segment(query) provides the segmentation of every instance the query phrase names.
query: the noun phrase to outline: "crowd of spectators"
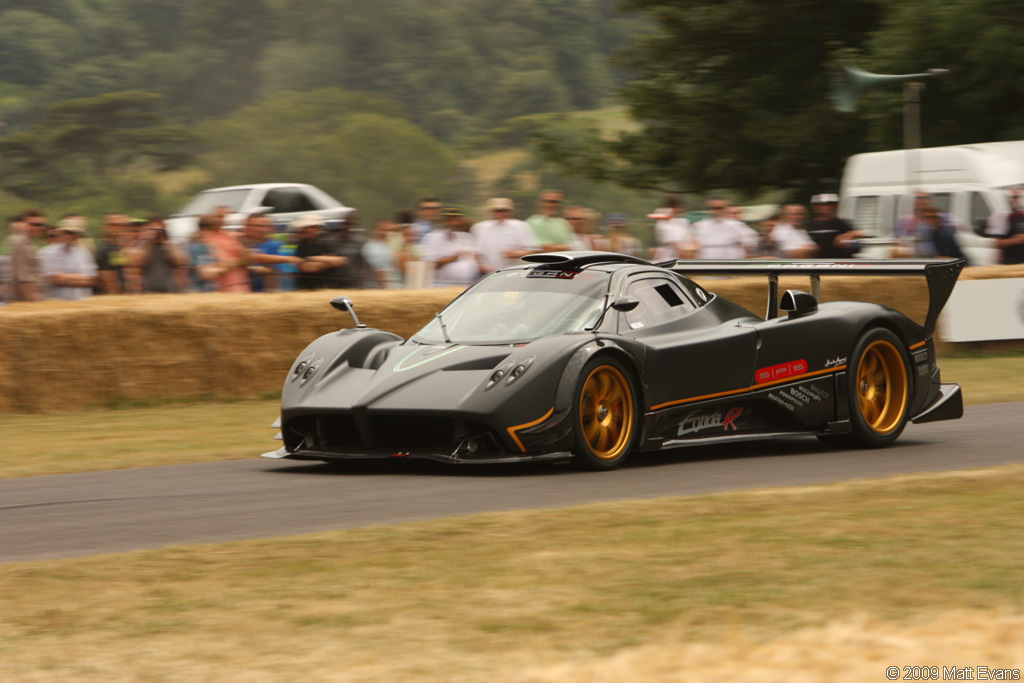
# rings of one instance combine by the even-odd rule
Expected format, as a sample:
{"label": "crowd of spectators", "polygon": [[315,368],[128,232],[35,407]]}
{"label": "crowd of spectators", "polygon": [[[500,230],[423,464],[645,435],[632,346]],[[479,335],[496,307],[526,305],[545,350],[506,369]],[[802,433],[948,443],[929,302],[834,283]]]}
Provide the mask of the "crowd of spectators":
{"label": "crowd of spectators", "polygon": [[[356,212],[343,221],[329,221],[311,213],[282,226],[261,213],[247,216],[241,229],[225,229],[226,209],[199,217],[194,234],[184,244],[171,241],[163,218],[155,214],[142,221],[119,214],[105,215],[98,239],[91,239],[85,216],[68,214],[51,226],[41,210],[29,210],[11,219],[0,262],[0,301],[78,300],[97,294],[131,294],[188,292],[259,292],[343,288],[389,288],[469,285],[490,271],[516,263],[524,255],[547,251],[583,250],[608,251],[659,261],[690,258],[850,258],[859,251],[862,234],[837,214],[838,196],[828,193],[812,197],[814,219],[809,226],[806,207],[793,203],[748,225],[740,209],[718,195],[707,199],[703,219],[690,223],[680,196],[666,196],[661,207],[646,217],[654,221],[654,244],[647,249],[631,230],[629,218],[623,213],[602,214],[582,206],[565,206],[562,192],[547,189],[539,194],[536,211],[525,220],[515,218],[515,205],[509,198],[491,198],[484,206],[487,218],[473,224],[462,210],[431,197],[422,200],[415,211],[400,210],[390,219],[378,220],[368,234],[359,225]],[[904,217],[896,227],[897,244],[893,257],[962,257],[953,217],[938,211],[927,194],[916,195],[913,215]],[[1011,212],[989,228],[1004,263],[1024,263],[1024,209],[1019,189],[1010,194]]]}

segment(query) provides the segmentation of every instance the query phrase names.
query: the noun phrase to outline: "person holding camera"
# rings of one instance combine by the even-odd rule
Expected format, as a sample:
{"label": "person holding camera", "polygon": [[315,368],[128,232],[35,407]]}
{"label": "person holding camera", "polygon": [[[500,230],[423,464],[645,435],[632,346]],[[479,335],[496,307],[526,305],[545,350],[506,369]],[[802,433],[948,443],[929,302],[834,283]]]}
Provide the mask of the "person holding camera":
{"label": "person holding camera", "polygon": [[143,289],[143,293],[167,293],[176,292],[181,289],[177,274],[180,268],[188,264],[188,256],[168,239],[166,227],[162,216],[155,214],[150,216],[142,231],[134,256],[134,264],[141,272]]}

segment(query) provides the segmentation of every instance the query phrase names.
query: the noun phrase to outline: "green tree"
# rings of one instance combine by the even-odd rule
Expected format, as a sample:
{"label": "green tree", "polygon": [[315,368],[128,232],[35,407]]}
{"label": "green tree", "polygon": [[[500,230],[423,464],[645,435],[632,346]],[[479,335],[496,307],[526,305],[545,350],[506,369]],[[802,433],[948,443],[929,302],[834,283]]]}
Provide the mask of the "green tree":
{"label": "green tree", "polygon": [[[1024,82],[1007,74],[1018,74],[1024,67],[1024,57],[1020,37],[1024,31],[1024,17],[1018,4],[1005,0],[948,0],[938,4],[921,0],[905,0],[886,4],[887,13],[881,29],[873,35],[867,60],[861,66],[880,73],[913,73],[928,68],[944,68],[950,71],[949,77],[928,81],[922,100],[922,142],[927,146],[1024,139],[1024,119],[1019,115],[1024,103]],[[900,90],[894,88],[872,91],[864,106],[876,123],[871,140],[876,148],[900,147],[901,141]]]}
{"label": "green tree", "polygon": [[402,106],[379,96],[330,89],[300,93],[280,92],[261,104],[247,107],[230,116],[204,124],[201,130],[210,150],[201,161],[217,185],[259,182],[307,182],[318,186],[350,205],[357,207],[367,220],[391,215],[394,210],[414,204],[419,197],[431,194],[450,196],[457,180],[458,166],[449,148],[407,120]]}
{"label": "green tree", "polygon": [[36,125],[28,131],[0,138],[0,187],[30,199],[63,198],[91,190],[115,177],[136,162],[146,159],[165,169],[177,168],[191,161],[195,137],[182,127],[167,124],[153,109],[161,96],[144,92],[118,92],[97,97],[64,101],[48,107]]}
{"label": "green tree", "polygon": [[869,0],[780,0],[767,7],[748,0],[627,0],[625,9],[642,13],[654,23],[652,32],[639,39],[620,61],[633,76],[621,93],[642,129],[611,142],[591,137],[581,149],[568,150],[554,138],[541,139],[549,157],[596,178],[613,178],[631,186],[688,191],[735,188],[752,194],[764,186],[788,188],[804,193],[818,189],[822,178],[835,176],[840,158],[858,149],[864,128],[856,117],[842,117],[831,110],[826,97],[828,64],[838,50],[861,48],[878,24],[876,5]]}

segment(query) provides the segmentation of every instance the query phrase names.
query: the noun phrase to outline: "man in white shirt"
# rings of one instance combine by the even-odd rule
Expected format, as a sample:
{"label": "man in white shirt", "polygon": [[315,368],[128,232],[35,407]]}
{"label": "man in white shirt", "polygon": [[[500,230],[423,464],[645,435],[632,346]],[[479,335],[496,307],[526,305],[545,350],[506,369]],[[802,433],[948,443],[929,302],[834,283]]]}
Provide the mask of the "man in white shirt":
{"label": "man in white shirt", "polygon": [[528,254],[540,252],[541,247],[528,223],[511,217],[515,204],[508,198],[491,198],[485,206],[492,218],[488,220],[482,221],[472,226],[471,231],[488,270],[494,270],[517,264],[520,258]]}
{"label": "man in white shirt", "polygon": [[807,218],[807,210],[800,204],[791,204],[783,207],[780,218],[772,231],[770,238],[780,254],[788,258],[812,258],[818,253],[818,247],[802,226]]}
{"label": "man in white shirt", "polygon": [[746,242],[749,238],[747,226],[732,218],[730,202],[718,197],[713,197],[706,202],[706,208],[714,214],[711,218],[702,220],[693,225],[694,242],[693,247],[696,251],[697,257],[703,259],[741,259],[747,256]]}
{"label": "man in white shirt", "polygon": [[424,260],[435,264],[434,284],[438,287],[473,284],[483,272],[483,259],[477,248],[475,238],[468,230],[468,224],[461,209],[449,207],[442,210],[443,227],[432,231],[425,236],[421,245]]}
{"label": "man in white shirt", "polygon": [[678,258],[692,258],[695,254],[692,248],[691,229],[690,222],[682,216],[684,207],[681,199],[675,195],[667,195],[664,201],[664,207],[647,216],[655,219],[655,238],[658,246],[653,250],[652,258],[656,261],[666,261]]}
{"label": "man in white shirt", "polygon": [[66,218],[57,223],[57,241],[39,250],[39,257],[46,277],[51,285],[50,294],[52,298],[72,301],[84,299],[92,295],[92,288],[96,285],[98,277],[98,269],[92,253],[78,243],[80,237],[88,235],[78,219]]}

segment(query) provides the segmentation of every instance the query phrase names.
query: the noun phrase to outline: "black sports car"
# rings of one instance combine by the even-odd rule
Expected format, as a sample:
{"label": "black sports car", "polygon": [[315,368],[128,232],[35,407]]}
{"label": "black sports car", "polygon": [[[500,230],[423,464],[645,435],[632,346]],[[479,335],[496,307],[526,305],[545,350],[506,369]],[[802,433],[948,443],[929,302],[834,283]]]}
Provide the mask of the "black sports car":
{"label": "black sports car", "polygon": [[[525,257],[526,264],[497,271],[466,290],[409,340],[360,324],[349,298],[336,298],[331,305],[350,312],[357,326],[319,337],[299,355],[285,381],[279,425],[284,447],[263,457],[326,460],[361,458],[420,457],[456,463],[570,459],[588,468],[609,469],[622,464],[631,453],[713,442],[812,434],[831,445],[881,447],[896,441],[909,419],[916,423],[959,418],[963,410],[959,385],[941,383],[932,336],[936,321],[964,264],[963,260],[871,261],[684,261],[656,265],[632,257],[596,252],[568,252]],[[822,274],[925,276],[929,286],[930,306],[924,326],[883,305],[854,302],[818,303]],[[765,319],[686,278],[683,272],[720,275],[761,274],[769,277],[769,304]],[[778,275],[795,273],[810,275],[813,294],[791,290],[778,297]]]}

